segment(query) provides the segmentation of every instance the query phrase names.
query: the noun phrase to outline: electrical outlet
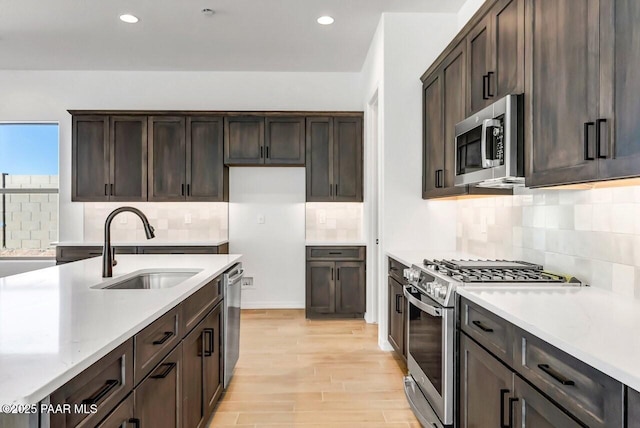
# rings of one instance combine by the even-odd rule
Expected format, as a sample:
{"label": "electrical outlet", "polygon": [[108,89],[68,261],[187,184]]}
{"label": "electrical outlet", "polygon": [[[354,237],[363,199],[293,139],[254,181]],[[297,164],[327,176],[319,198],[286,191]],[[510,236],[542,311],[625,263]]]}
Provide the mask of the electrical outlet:
{"label": "electrical outlet", "polygon": [[244,288],[253,288],[254,286],[254,284],[253,277],[243,277],[241,281],[241,287]]}
{"label": "electrical outlet", "polygon": [[186,213],[185,215],[184,222],[186,224],[191,224],[192,222],[192,217],[190,213]]}

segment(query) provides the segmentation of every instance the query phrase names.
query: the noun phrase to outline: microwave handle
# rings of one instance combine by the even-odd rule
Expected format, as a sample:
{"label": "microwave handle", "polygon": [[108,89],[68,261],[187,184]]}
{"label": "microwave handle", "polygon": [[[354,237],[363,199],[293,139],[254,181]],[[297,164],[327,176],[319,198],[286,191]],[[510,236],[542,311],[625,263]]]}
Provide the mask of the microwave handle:
{"label": "microwave handle", "polygon": [[501,122],[496,119],[485,119],[482,124],[481,145],[481,154],[482,168],[489,168],[493,166],[492,163],[488,160],[486,152],[487,146],[487,129],[491,127],[501,127]]}

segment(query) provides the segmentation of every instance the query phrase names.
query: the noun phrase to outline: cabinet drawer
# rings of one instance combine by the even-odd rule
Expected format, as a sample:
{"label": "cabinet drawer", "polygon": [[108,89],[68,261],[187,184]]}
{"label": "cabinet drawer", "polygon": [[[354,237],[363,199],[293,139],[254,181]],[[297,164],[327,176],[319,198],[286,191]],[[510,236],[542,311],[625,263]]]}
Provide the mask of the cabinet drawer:
{"label": "cabinet drawer", "polygon": [[365,261],[365,247],[345,247],[337,246],[335,247],[307,247],[307,260],[332,260],[355,261]]}
{"label": "cabinet drawer", "polygon": [[164,246],[162,247],[139,247],[139,254],[217,254],[217,247],[212,246],[210,247],[200,247],[178,246]]}
{"label": "cabinet drawer", "polygon": [[93,427],[111,411],[133,389],[133,343],[131,339],[123,344],[84,371],[52,394],[50,398],[52,405],[60,405],[69,404],[73,410],[76,406],[84,404],[89,408],[93,404],[97,405],[97,412],[93,413],[72,412],[63,414],[51,414],[51,426],[58,428],[85,427]]}
{"label": "cabinet drawer", "polygon": [[135,384],[139,383],[166,355],[181,339],[181,333],[180,324],[181,320],[180,311],[180,307],[176,307],[167,313],[140,332],[134,336],[135,357],[134,370],[134,376]]}
{"label": "cabinet drawer", "polygon": [[461,298],[461,317],[460,322],[462,330],[494,354],[505,363],[511,364],[513,357],[513,341],[514,333],[512,324],[509,323],[483,308],[463,298]]}
{"label": "cabinet drawer", "polygon": [[188,334],[205,316],[222,298],[222,294],[221,290],[222,284],[222,276],[216,278],[196,292],[182,303],[183,323],[183,327],[182,331],[184,335]]}
{"label": "cabinet drawer", "polygon": [[392,258],[388,258],[388,275],[392,277],[403,285],[405,282],[403,275],[404,269],[408,269],[407,266]]}
{"label": "cabinet drawer", "polygon": [[132,428],[136,426],[136,420],[134,418],[134,395],[130,394],[127,398],[110,413],[101,423],[96,426],[96,428],[122,428],[123,426],[126,428]]}
{"label": "cabinet drawer", "polygon": [[514,368],[530,382],[588,426],[605,428],[606,427],[622,426],[623,404],[623,385],[599,371],[528,333],[518,329],[515,334],[517,339],[515,349]]}

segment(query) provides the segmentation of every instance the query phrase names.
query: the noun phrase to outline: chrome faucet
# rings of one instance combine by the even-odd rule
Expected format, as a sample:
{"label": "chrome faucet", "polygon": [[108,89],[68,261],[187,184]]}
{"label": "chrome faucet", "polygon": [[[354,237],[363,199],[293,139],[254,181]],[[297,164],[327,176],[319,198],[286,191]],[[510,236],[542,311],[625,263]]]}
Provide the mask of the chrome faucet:
{"label": "chrome faucet", "polygon": [[116,263],[113,252],[112,251],[110,239],[110,231],[111,223],[114,217],[123,212],[131,212],[137,215],[142,221],[147,239],[151,239],[155,237],[154,228],[150,225],[148,220],[144,213],[137,209],[132,207],[128,207],[124,206],[116,209],[108,215],[105,224],[103,255],[103,271],[102,276],[105,278],[112,277],[112,268]]}

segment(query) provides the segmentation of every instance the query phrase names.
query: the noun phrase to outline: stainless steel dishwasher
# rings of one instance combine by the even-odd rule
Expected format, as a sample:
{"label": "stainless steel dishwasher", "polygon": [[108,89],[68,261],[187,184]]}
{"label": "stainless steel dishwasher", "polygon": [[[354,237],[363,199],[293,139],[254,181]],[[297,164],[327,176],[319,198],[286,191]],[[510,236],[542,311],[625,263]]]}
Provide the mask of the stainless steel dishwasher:
{"label": "stainless steel dishwasher", "polygon": [[230,382],[234,369],[239,357],[240,314],[241,298],[241,285],[244,271],[241,263],[236,263],[232,268],[225,272],[223,277],[224,293],[224,378],[223,386],[226,390]]}

